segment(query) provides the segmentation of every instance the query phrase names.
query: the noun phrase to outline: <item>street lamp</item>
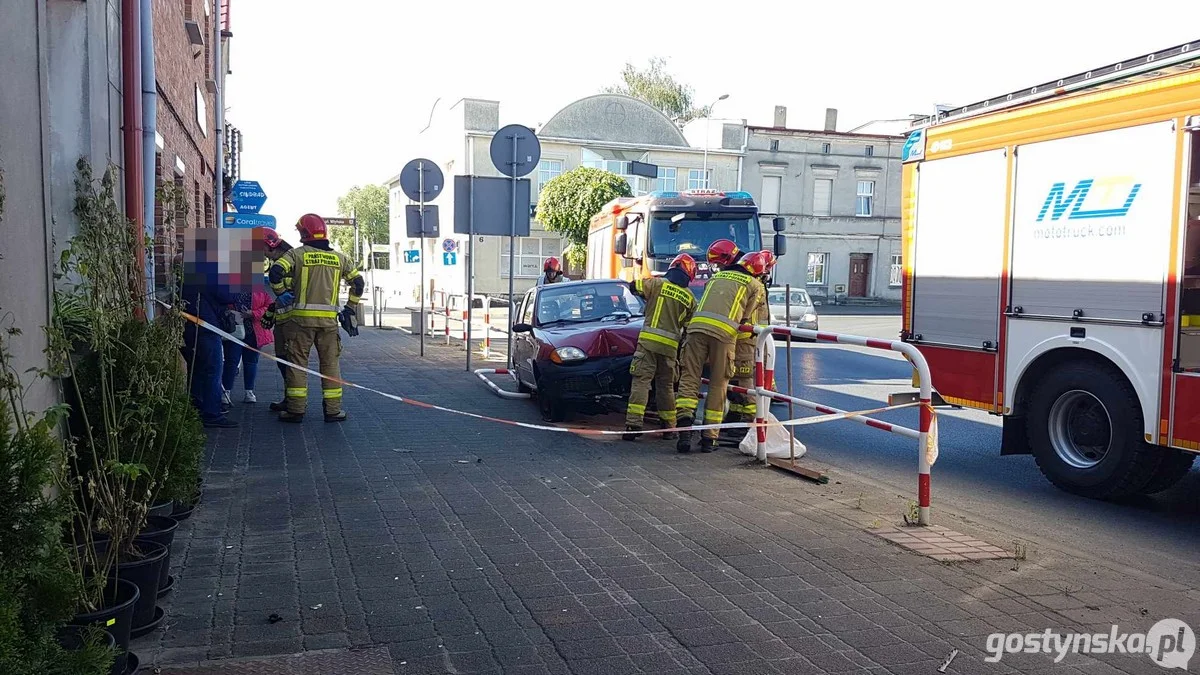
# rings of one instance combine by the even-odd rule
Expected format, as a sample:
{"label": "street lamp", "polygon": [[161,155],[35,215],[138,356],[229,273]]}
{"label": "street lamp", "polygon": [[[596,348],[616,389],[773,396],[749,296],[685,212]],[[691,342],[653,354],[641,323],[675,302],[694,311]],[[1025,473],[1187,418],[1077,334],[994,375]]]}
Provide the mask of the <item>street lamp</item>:
{"label": "street lamp", "polygon": [[729,94],[723,94],[707,107],[706,124],[706,131],[704,147],[704,155],[702,172],[705,188],[710,188],[707,165],[707,157],[710,138],[710,133],[711,113],[714,106],[719,102],[728,98]]}

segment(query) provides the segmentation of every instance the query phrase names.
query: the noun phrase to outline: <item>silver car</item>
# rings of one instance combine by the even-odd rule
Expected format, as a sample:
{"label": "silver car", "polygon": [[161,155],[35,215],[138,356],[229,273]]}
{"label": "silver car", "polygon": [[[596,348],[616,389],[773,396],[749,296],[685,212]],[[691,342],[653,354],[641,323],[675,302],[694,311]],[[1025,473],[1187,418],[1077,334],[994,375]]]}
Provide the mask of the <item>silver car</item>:
{"label": "silver car", "polygon": [[781,324],[811,330],[818,330],[818,319],[814,305],[807,291],[800,289],[792,288],[788,298],[788,288],[775,286],[768,289],[768,301],[772,324]]}

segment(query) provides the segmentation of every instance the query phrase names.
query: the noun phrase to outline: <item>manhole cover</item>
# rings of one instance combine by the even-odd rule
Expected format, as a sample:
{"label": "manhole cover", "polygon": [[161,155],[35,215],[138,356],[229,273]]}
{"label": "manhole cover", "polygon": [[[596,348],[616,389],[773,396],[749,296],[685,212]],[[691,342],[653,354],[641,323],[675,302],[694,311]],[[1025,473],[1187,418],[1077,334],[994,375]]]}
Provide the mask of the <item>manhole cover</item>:
{"label": "manhole cover", "polygon": [[342,673],[358,675],[395,675],[389,652],[385,647],[359,650],[345,650],[325,652],[314,652],[277,657],[212,661],[196,667],[166,667],[161,670],[162,675],[327,675],[331,673]]}

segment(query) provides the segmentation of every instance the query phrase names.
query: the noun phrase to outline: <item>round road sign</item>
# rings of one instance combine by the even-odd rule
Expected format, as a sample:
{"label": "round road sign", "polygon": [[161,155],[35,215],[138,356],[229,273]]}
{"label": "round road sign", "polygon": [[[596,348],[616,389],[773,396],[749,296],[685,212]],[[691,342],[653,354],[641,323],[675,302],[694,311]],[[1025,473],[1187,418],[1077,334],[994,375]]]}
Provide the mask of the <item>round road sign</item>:
{"label": "round road sign", "polygon": [[512,177],[522,177],[532,172],[537,166],[540,160],[541,150],[540,143],[532,129],[518,124],[505,126],[495,133],[490,144],[490,156],[494,165],[502,174]]}
{"label": "round road sign", "polygon": [[400,173],[399,180],[402,190],[411,200],[419,202],[430,202],[435,200],[442,190],[444,182],[444,178],[442,172],[435,162],[422,158],[412,160],[406,164]]}

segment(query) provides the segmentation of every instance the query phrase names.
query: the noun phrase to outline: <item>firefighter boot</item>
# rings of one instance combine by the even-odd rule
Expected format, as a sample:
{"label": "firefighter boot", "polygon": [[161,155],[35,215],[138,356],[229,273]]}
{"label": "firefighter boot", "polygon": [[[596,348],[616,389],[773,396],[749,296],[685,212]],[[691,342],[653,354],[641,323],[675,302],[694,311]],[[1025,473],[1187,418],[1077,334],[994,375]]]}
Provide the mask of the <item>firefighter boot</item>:
{"label": "firefighter boot", "polygon": [[281,412],[286,410],[286,400],[278,402],[272,402],[268,408],[273,412]]}
{"label": "firefighter boot", "polygon": [[[624,441],[636,441],[639,434],[633,433],[626,433],[621,436]],[[625,428],[626,432],[637,432],[642,430],[642,427],[635,425],[627,424]]]}
{"label": "firefighter boot", "polygon": [[325,413],[324,420],[327,423],[334,423],[346,421],[348,415],[343,411],[339,411],[335,413]]}
{"label": "firefighter boot", "polygon": [[[675,431],[662,431],[661,438],[665,440],[677,440],[679,437],[679,433]],[[676,425],[664,421],[660,423],[661,428],[666,429],[671,429]]]}
{"label": "firefighter boot", "polygon": [[710,453],[718,449],[718,439],[705,437],[701,439],[699,447],[700,452],[705,453]]}
{"label": "firefighter boot", "polygon": [[292,413],[285,410],[280,413],[278,419],[283,422],[296,423],[301,423],[304,418],[304,413]]}
{"label": "firefighter boot", "polygon": [[692,438],[695,432],[687,429],[693,425],[693,419],[689,417],[680,417],[676,425],[680,429],[676,445],[677,452],[682,453],[689,453],[691,448]]}

